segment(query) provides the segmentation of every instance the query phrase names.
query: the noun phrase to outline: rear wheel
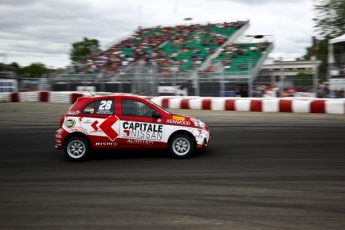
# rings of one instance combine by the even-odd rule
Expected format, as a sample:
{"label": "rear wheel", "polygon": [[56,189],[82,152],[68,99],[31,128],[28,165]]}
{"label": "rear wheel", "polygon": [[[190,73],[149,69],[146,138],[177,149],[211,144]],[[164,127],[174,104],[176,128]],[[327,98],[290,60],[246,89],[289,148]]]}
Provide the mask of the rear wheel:
{"label": "rear wheel", "polygon": [[88,157],[90,150],[89,151],[89,146],[87,142],[84,138],[78,137],[72,137],[72,138],[68,140],[64,148],[66,156],[72,161],[80,161],[84,160]]}
{"label": "rear wheel", "polygon": [[190,156],[194,150],[194,144],[192,140],[189,136],[183,134],[179,134],[175,136],[174,136],[169,143],[169,149],[172,155],[177,158],[186,158]]}

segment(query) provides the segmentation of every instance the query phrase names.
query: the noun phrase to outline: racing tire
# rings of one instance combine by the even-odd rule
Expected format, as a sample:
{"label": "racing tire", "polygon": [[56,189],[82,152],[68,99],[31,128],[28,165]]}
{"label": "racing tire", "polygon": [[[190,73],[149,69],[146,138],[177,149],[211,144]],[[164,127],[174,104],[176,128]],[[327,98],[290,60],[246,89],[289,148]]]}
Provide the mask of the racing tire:
{"label": "racing tire", "polygon": [[169,148],[170,152],[175,158],[179,158],[181,159],[190,157],[194,150],[194,143],[190,137],[186,135],[182,134],[178,134],[171,139],[169,143]]}
{"label": "racing tire", "polygon": [[78,161],[82,161],[86,159],[89,155],[90,154],[90,150],[88,142],[83,138],[79,137],[73,137],[69,139],[65,145],[64,150],[66,155],[69,160],[77,162]]}

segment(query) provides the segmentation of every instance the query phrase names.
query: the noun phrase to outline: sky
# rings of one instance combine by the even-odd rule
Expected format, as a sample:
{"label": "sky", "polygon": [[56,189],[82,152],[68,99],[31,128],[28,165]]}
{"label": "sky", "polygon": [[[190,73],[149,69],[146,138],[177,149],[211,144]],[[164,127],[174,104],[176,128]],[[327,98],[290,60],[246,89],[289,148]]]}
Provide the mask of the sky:
{"label": "sky", "polygon": [[95,1],[87,0],[0,0],[0,62],[12,63],[16,62],[21,66],[25,66],[35,62],[40,62],[51,68],[62,68],[70,64],[69,53],[73,42],[80,41],[85,37],[98,39],[102,48],[108,47],[123,37],[132,33],[140,26],[145,27],[154,27],[160,25],[177,25],[185,22],[183,18],[192,18],[192,22],[200,23],[245,20],[250,19],[250,27],[244,35],[273,35],[274,49],[269,57],[274,58],[283,57],[283,60],[293,59],[305,54],[306,47],[311,46],[311,37],[316,35],[312,19],[315,15],[312,0],[179,0],[99,0]]}

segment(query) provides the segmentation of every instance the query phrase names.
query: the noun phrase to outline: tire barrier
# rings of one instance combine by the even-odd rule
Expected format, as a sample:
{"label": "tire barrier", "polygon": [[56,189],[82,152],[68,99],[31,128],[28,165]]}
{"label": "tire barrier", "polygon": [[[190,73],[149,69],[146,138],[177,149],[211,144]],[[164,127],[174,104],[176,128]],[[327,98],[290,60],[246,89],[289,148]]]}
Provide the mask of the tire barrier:
{"label": "tire barrier", "polygon": [[165,108],[176,109],[188,109],[211,110],[239,111],[254,112],[274,112],[297,113],[316,113],[339,114],[345,114],[345,99],[338,99],[298,98],[275,98],[271,99],[261,98],[183,98],[151,98],[152,101]]}
{"label": "tire barrier", "polygon": [[[339,114],[345,114],[345,99],[329,99],[307,98],[291,97],[293,98],[241,98],[235,97],[231,98],[209,97],[211,98],[203,97],[142,97],[148,99],[161,106],[168,109],[185,109],[208,110],[240,111],[253,112],[273,112],[296,113],[316,113]],[[76,101],[78,97],[86,96],[90,96],[89,92],[18,92],[13,93],[0,93],[0,102],[39,102],[62,103],[68,103],[72,104]],[[114,93],[105,93],[96,93],[96,95],[114,95]],[[125,94],[116,94],[119,95],[127,95]]]}
{"label": "tire barrier", "polygon": [[64,92],[47,92],[41,91],[43,92],[24,92],[4,93],[0,93],[0,102],[40,102],[61,103],[69,103],[73,104],[77,99],[79,97],[90,95],[89,93]]}

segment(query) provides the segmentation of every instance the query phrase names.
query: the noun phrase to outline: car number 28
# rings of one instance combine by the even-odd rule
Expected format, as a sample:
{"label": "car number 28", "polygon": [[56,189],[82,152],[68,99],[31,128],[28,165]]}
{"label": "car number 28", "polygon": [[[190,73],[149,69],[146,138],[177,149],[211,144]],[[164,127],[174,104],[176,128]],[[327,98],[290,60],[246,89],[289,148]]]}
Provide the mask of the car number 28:
{"label": "car number 28", "polygon": [[105,101],[107,100],[102,100],[100,103],[99,110],[109,110],[111,108],[112,102],[111,100]]}

